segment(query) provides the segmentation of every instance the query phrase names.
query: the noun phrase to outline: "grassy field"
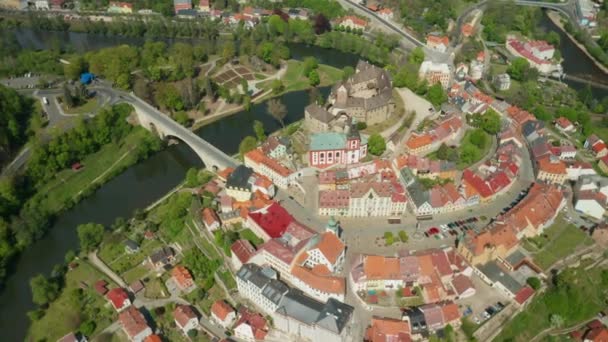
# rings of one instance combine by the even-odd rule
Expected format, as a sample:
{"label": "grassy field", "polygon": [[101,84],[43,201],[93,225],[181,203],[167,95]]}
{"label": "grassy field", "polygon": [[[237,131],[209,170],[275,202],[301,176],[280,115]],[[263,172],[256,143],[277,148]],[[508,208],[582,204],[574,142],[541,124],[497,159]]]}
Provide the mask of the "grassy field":
{"label": "grassy field", "polygon": [[145,285],[145,297],[155,299],[166,298],[170,295],[161,277],[157,277],[149,280]]}
{"label": "grassy field", "polygon": [[119,274],[124,273],[139,265],[152,253],[157,249],[161,247],[161,242],[156,239],[152,240],[143,240],[139,252],[132,254],[127,254],[124,250],[124,245],[122,243],[111,243],[109,244],[104,242],[100,250],[102,251],[107,248],[119,250],[122,246],[123,254],[111,260],[102,259],[112,270]]}
{"label": "grassy field", "polygon": [[[70,169],[66,169],[57,173],[54,179],[41,186],[37,191],[36,197],[41,198],[41,203],[47,207],[51,212],[56,212],[60,210],[69,202],[75,199],[79,194],[88,191],[93,188],[92,186],[94,179],[96,184],[101,184],[111,178],[113,170],[119,170],[137,162],[137,155],[133,149],[137,147],[148,133],[144,128],[136,128],[125,140],[122,144],[110,144],[106,145],[98,152],[90,155],[80,162],[84,167],[78,171],[74,171]],[[126,154],[126,157],[118,162],[116,159]],[[104,177],[100,177],[103,173]]]}
{"label": "grassy field", "polygon": [[[44,317],[37,321],[33,321],[30,327],[27,340],[36,341],[55,341],[71,331],[77,331],[81,323],[87,320],[94,320],[97,327],[96,331],[98,332],[110,324],[115,318],[115,314],[113,309],[107,305],[107,301],[103,297],[96,293],[93,287],[95,282],[100,279],[105,279],[109,284],[109,288],[116,287],[113,283],[85,261],[78,261],[79,266],[73,270],[68,272],[66,276],[66,286],[57,300],[50,305]],[[82,291],[82,295],[76,297],[76,294],[84,283],[89,286]]]}
{"label": "grassy field", "polygon": [[563,318],[564,322],[563,327],[569,327],[585,321],[593,317],[601,310],[605,308],[604,301],[608,284],[602,282],[601,270],[597,268],[587,272],[583,267],[573,269],[567,269],[560,274],[560,281],[564,285],[549,288],[546,292],[534,298],[527,308],[508,323],[493,341],[509,341],[522,342],[529,341],[540,332],[551,327],[550,318],[552,314],[557,314]]}
{"label": "grassy field", "polygon": [[[308,79],[304,74],[303,66],[304,67],[303,62],[295,60],[290,60],[287,62],[288,68],[282,79],[281,79],[285,88],[284,92],[289,92],[307,89],[311,87]],[[325,86],[334,84],[342,79],[342,70],[326,65],[320,64],[318,70],[320,78],[320,82],[319,86]],[[259,85],[263,87],[270,87],[272,80]]]}
{"label": "grassy field", "polygon": [[86,114],[90,113],[95,110],[98,106],[98,99],[96,98],[92,98],[88,100],[83,104],[79,106],[68,108],[63,102],[61,105],[63,111],[67,114]]}
{"label": "grassy field", "polygon": [[537,265],[546,270],[557,261],[573,253],[581,245],[587,246],[592,244],[593,240],[585,233],[572,224],[565,221],[561,215],[556,218],[553,225],[547,228],[543,235],[533,238],[527,240],[524,246],[527,250],[533,254],[534,260]]}
{"label": "grassy field", "polygon": [[239,231],[239,237],[243,239],[247,240],[256,248],[264,242],[263,240],[256,235],[249,228]]}

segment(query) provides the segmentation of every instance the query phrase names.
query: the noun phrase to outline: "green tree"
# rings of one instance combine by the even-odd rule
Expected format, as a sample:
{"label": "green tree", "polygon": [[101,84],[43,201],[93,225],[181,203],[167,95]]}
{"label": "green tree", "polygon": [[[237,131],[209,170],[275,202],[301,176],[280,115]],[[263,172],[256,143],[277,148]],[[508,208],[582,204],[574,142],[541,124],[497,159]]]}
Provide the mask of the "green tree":
{"label": "green tree", "polygon": [[343,68],[342,80],[346,81],[348,78],[352,76],[355,72],[354,68],[351,66],[347,66]]}
{"label": "green tree", "polygon": [[521,57],[517,57],[512,61],[510,66],[507,69],[507,73],[515,80],[522,81],[528,78],[526,76],[530,69],[530,64],[526,59]]}
{"label": "green tree", "polygon": [[179,92],[176,87],[171,84],[164,84],[158,88],[155,94],[155,100],[159,105],[168,109],[171,111],[180,111],[184,109],[184,103],[182,98]]}
{"label": "green tree", "polygon": [[83,251],[89,252],[97,248],[102,241],[105,229],[103,225],[92,223],[88,223],[86,224],[82,224],[77,227],[77,231],[80,242],[80,246]]}
{"label": "green tree", "polygon": [[441,85],[442,84],[437,83],[428,88],[427,97],[427,99],[436,107],[438,107],[447,100],[447,96],[444,90]]}
{"label": "green tree", "polygon": [[306,57],[303,62],[303,67],[302,65],[303,70],[303,74],[307,76],[308,77],[310,77],[310,73],[318,68],[318,62],[316,58],[314,57]]}
{"label": "green tree", "polygon": [[370,136],[370,137],[368,141],[368,150],[372,155],[379,156],[383,154],[386,149],[386,143],[384,139],[380,134],[376,133],[375,133]]}
{"label": "green tree", "polygon": [[489,134],[494,135],[500,133],[501,125],[501,116],[495,111],[489,108],[482,117],[482,121],[481,128]]}
{"label": "green tree", "polygon": [[68,85],[66,84],[64,84],[63,89],[63,100],[67,107],[70,108],[74,107],[76,103],[73,95]]}
{"label": "green tree", "polygon": [[73,80],[77,80],[80,76],[86,69],[86,63],[83,57],[78,55],[69,60],[69,64],[64,64],[64,74],[68,79]]}
{"label": "green tree", "polygon": [[79,332],[86,336],[92,336],[96,328],[96,324],[94,320],[87,320],[81,324],[79,328]]}
{"label": "green tree", "polygon": [[320,81],[320,77],[317,70],[312,70],[309,74],[308,76],[310,85],[314,87],[315,86],[319,85]]}
{"label": "green tree", "polygon": [[475,129],[473,130],[472,130],[469,137],[469,141],[474,145],[481,149],[485,148],[486,140],[486,134],[483,130],[479,129]]}
{"label": "green tree", "polygon": [[242,157],[243,156],[248,152],[256,148],[257,146],[257,141],[255,137],[251,136],[246,136],[241,142],[239,146],[239,153]]}
{"label": "green tree", "polygon": [[442,143],[439,147],[436,154],[437,158],[441,160],[447,160],[450,152],[450,148],[444,143]]}
{"label": "green tree", "polygon": [[268,28],[270,32],[274,35],[281,35],[286,32],[287,27],[287,23],[278,15],[273,15],[269,17],[268,22]]}
{"label": "green tree", "polygon": [[536,290],[540,289],[541,285],[541,282],[539,278],[535,277],[530,277],[526,279],[526,283],[532,288],[535,290]]}
{"label": "green tree", "polygon": [[45,306],[55,300],[59,294],[59,287],[57,283],[53,281],[49,280],[43,275],[39,274],[30,280],[30,285],[32,293],[32,301],[36,304],[41,306]]}
{"label": "green tree", "polygon": [[198,186],[199,182],[198,181],[198,170],[194,168],[189,168],[186,174],[185,181],[185,185],[188,187],[194,187]]}
{"label": "green tree", "polygon": [[272,93],[276,95],[280,94],[284,90],[284,86],[281,80],[277,79],[276,79],[272,81],[271,84]]}
{"label": "green tree", "polygon": [[266,136],[264,131],[264,127],[262,122],[258,120],[255,120],[253,123],[253,128],[257,138],[258,142],[262,142],[266,140]]}
{"label": "green tree", "polygon": [[474,145],[470,144],[464,144],[461,146],[460,153],[460,162],[466,165],[468,165],[472,164],[480,158],[480,152],[478,148]]}
{"label": "green tree", "polygon": [[412,50],[408,56],[408,61],[411,63],[419,65],[420,64],[424,61],[425,57],[425,55],[424,51],[421,47],[417,47]]}
{"label": "green tree", "polygon": [[278,99],[272,99],[267,102],[267,110],[270,115],[280,123],[283,128],[285,127],[284,122],[284,120],[287,114],[287,109],[285,105]]}

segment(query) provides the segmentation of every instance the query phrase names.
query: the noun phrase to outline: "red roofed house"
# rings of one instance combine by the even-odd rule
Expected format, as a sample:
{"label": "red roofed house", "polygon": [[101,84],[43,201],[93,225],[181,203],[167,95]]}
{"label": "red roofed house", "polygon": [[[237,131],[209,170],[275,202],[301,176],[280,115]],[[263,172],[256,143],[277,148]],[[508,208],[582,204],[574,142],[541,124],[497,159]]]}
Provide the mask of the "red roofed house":
{"label": "red roofed house", "polygon": [[204,12],[208,12],[210,11],[209,0],[200,0],[198,8],[199,11]]}
{"label": "red roofed house", "polygon": [[122,288],[113,288],[107,293],[106,297],[112,304],[112,305],[117,312],[121,312],[122,311],[131,305],[131,301],[130,301],[128,293]]}
{"label": "red roofed house", "polygon": [[367,26],[367,21],[363,19],[359,18],[355,16],[346,16],[337,20],[337,24],[345,28],[350,28],[351,30],[355,30],[355,29],[359,30],[364,30]]}
{"label": "red roofed house", "polygon": [[96,292],[103,296],[104,295],[108,292],[108,288],[107,287],[108,283],[104,280],[99,280],[95,283],[94,287]]}
{"label": "red roofed house", "polygon": [[209,231],[213,233],[216,230],[220,228],[221,224],[221,223],[217,215],[213,209],[209,208],[204,208],[202,212],[202,219],[205,226]]}
{"label": "red roofed house", "polygon": [[600,326],[591,328],[590,330],[585,333],[584,338],[584,342],[608,342],[608,330],[604,326],[600,324]]}
{"label": "red roofed house", "polygon": [[183,291],[191,291],[195,286],[192,275],[188,269],[180,265],[173,268],[171,272],[172,279],[173,279],[179,289]]}
{"label": "red roofed house", "polygon": [[467,23],[463,25],[461,29],[462,34],[466,37],[472,36],[475,30],[474,26],[469,23]]}
{"label": "red roofed house", "polygon": [[128,308],[119,314],[119,322],[123,330],[126,334],[130,341],[135,342],[140,342],[144,341],[148,337],[153,334],[152,329],[148,325],[144,316],[135,306],[129,306]]}
{"label": "red roofed house", "polygon": [[318,265],[323,265],[332,273],[336,271],[337,269],[344,261],[346,246],[334,232],[325,232],[318,235],[316,244],[309,249],[306,253],[306,257],[305,266],[312,268]]}
{"label": "red roofed house", "polygon": [[279,204],[274,201],[270,206],[248,214],[246,223],[248,227],[250,227],[257,236],[262,238],[265,241],[275,238],[281,237],[289,225],[296,220],[290,215],[288,211]]}
{"label": "red roofed house", "polygon": [[559,130],[564,133],[572,132],[576,131],[576,129],[570,120],[564,117],[559,117],[559,118],[555,120],[555,127]]}
{"label": "red roofed house", "polygon": [[223,327],[226,328],[236,319],[236,314],[234,309],[227,303],[223,300],[218,300],[214,302],[211,308],[211,318]]}
{"label": "red roofed house", "polygon": [[561,160],[553,156],[545,156],[538,160],[537,167],[538,171],[537,175],[537,179],[549,183],[563,185],[568,177],[566,169],[566,164]]}
{"label": "red roofed house", "polygon": [[448,45],[449,47],[449,38],[446,36],[444,36],[428,35],[426,39],[427,39],[426,44],[429,48],[442,52],[446,52]]}
{"label": "red roofed house", "polygon": [[452,285],[458,296],[458,298],[462,299],[467,298],[472,296],[477,292],[470,278],[462,274],[459,274],[452,279]]}
{"label": "red roofed house", "polygon": [[234,242],[230,247],[231,251],[231,263],[233,268],[237,270],[244,264],[248,262],[250,258],[254,255],[256,251],[252,244],[247,240],[241,239]]}
{"label": "red roofed house", "polygon": [[[244,155],[244,164],[249,167],[250,167],[256,172],[269,178],[274,184],[283,189],[287,188],[293,172],[294,171],[284,166],[274,159],[273,159],[268,156],[260,149],[254,149]],[[274,193],[269,196],[273,197]]]}
{"label": "red roofed house", "polygon": [[144,340],[144,342],[163,342],[163,341],[159,335],[154,334],[147,336]]}
{"label": "red roofed house", "polygon": [[534,294],[534,290],[530,287],[529,286],[525,286],[516,293],[515,296],[514,300],[520,305],[524,305],[533,295]]}
{"label": "red roofed house", "polygon": [[458,307],[459,306],[452,302],[450,303],[444,304],[441,308],[443,316],[443,321],[445,325],[449,324],[454,327],[460,326],[461,322],[461,315]]}
{"label": "red roofed house", "polygon": [[394,319],[373,317],[370,325],[367,329],[365,333],[364,341],[371,342],[407,342],[411,341],[410,330],[410,326],[408,322]]}
{"label": "red roofed house", "polygon": [[380,17],[385,20],[389,21],[393,19],[394,15],[393,11],[389,8],[383,8],[377,12]]}
{"label": "red roofed house", "polygon": [[186,336],[190,330],[197,329],[199,325],[198,317],[196,313],[191,306],[187,305],[178,305],[175,309],[173,313],[175,322],[177,326],[181,329]]}
{"label": "red roofed house", "polygon": [[263,316],[257,313],[250,311],[244,307],[239,308],[239,317],[233,328],[235,336],[238,338],[248,341],[264,340],[269,330],[269,326]]}

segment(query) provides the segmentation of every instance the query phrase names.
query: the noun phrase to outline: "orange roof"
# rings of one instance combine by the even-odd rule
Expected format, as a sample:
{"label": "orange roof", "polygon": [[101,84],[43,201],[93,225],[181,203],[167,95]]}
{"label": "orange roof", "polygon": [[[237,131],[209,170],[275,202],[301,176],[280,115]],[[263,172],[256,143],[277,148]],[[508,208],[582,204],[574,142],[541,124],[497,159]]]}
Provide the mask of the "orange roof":
{"label": "orange roof", "polygon": [[442,306],[442,310],[444,321],[444,323],[448,324],[451,322],[459,320],[461,316],[457,305],[453,303],[452,303],[447,304]]}
{"label": "orange roof", "polygon": [[432,257],[430,254],[426,254],[418,257],[418,262],[419,260],[421,274],[425,275],[426,276],[432,276],[435,272]]}
{"label": "orange roof", "polygon": [[219,222],[219,219],[216,214],[214,210],[210,208],[204,208],[202,212],[202,216],[203,220],[207,225],[211,225],[212,224],[215,222]]}
{"label": "orange roof", "polygon": [[367,280],[380,279],[400,279],[400,267],[398,258],[386,257],[375,255],[370,255],[365,258],[363,271],[366,276]]}
{"label": "orange roof", "polygon": [[564,175],[567,173],[566,169],[566,165],[563,161],[559,160],[551,160],[551,156],[546,156],[538,160],[538,167],[539,171],[542,171],[551,174],[557,174]]}
{"label": "orange roof", "polygon": [[471,24],[467,23],[463,25],[461,31],[467,37],[472,35],[474,31],[474,27]]}
{"label": "orange roof", "polygon": [[394,319],[373,317],[371,322],[371,326],[366,330],[365,340],[373,342],[407,342],[411,341],[410,334],[410,327],[408,323],[404,321]]}
{"label": "orange roof", "polygon": [[191,274],[188,269],[187,269],[183,266],[180,265],[173,268],[171,272],[172,277],[176,279],[174,280],[182,287],[187,287],[192,283],[193,279]]}
{"label": "orange roof", "polygon": [[227,168],[222,170],[217,173],[219,178],[225,181],[227,180],[227,179],[234,170],[234,168],[230,167]]}
{"label": "orange roof", "polygon": [[259,149],[255,149],[246,153],[244,157],[248,159],[257,164],[261,164],[266,166],[276,173],[283,177],[289,176],[293,172],[275,160],[267,156]]}
{"label": "orange roof", "polygon": [[196,313],[194,311],[191,306],[187,305],[178,305],[175,309],[173,313],[175,320],[180,327],[181,328],[185,327],[188,323],[190,320],[198,318]]}
{"label": "orange roof", "polygon": [[410,137],[406,143],[407,147],[411,149],[417,149],[417,148],[431,144],[433,141],[433,137],[429,134],[424,134],[422,135],[414,135],[410,136]]}
{"label": "orange roof", "polygon": [[426,295],[427,301],[429,303],[435,303],[441,300],[441,297],[439,291],[439,286],[431,284],[430,285],[426,285],[423,287]]}
{"label": "orange roof", "polygon": [[354,16],[346,16],[338,20],[339,23],[343,23],[345,21],[350,20],[354,23],[353,24],[360,26],[367,26],[367,21],[358,17]]}
{"label": "orange roof", "polygon": [[320,235],[320,240],[316,246],[325,257],[331,264],[335,263],[340,255],[343,251],[345,247],[344,243],[332,232],[325,232]]}
{"label": "orange roof", "polygon": [[234,312],[234,309],[227,303],[223,300],[216,300],[213,304],[211,308],[211,312],[222,321],[226,319],[227,315]]}
{"label": "orange roof", "polygon": [[468,247],[474,255],[482,255],[486,247],[493,247],[504,246],[507,250],[518,244],[518,239],[514,231],[513,227],[504,225],[498,225],[475,235],[474,231],[469,231],[470,236],[472,236]]}
{"label": "orange roof", "polygon": [[162,342],[162,340],[158,335],[154,334],[147,336],[144,340],[144,342]]}
{"label": "orange roof", "polygon": [[308,285],[313,288],[321,291],[326,293],[339,294],[344,294],[346,288],[345,279],[340,277],[328,276],[315,273],[314,270],[309,269],[301,266],[295,265],[291,271],[292,275]]}
{"label": "orange roof", "polygon": [[441,44],[447,46],[449,43],[449,38],[446,36],[440,36],[432,35],[428,35],[427,38],[427,44],[433,45],[437,45]]}

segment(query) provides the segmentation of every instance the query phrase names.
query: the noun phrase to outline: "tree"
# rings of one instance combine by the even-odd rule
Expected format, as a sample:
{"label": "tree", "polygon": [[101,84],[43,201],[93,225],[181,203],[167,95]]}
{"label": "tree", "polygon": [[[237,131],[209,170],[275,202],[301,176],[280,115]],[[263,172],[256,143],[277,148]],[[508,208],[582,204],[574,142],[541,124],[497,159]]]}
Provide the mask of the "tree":
{"label": "tree", "polygon": [[481,149],[485,148],[486,140],[486,134],[483,130],[479,129],[475,129],[471,131],[469,138],[470,142],[474,145]]}
{"label": "tree", "polygon": [[257,146],[257,141],[255,137],[251,136],[246,136],[241,142],[239,146],[239,152],[241,156],[243,156],[248,152],[256,148]]}
{"label": "tree", "polygon": [[368,150],[372,155],[379,156],[383,154],[386,149],[386,143],[384,139],[380,134],[376,133],[375,133],[370,136],[370,137],[368,141]]}
{"label": "tree", "polygon": [[276,95],[280,94],[284,89],[284,86],[281,80],[277,79],[276,79],[272,81],[271,85],[272,93]]}
{"label": "tree", "polygon": [[436,83],[435,84],[428,88],[427,97],[428,100],[436,107],[438,107],[447,100],[447,96],[441,85],[442,84]]}
{"label": "tree", "polygon": [[408,61],[411,63],[419,65],[420,64],[424,61],[425,57],[425,55],[424,50],[420,47],[415,47],[410,53],[408,57]]}
{"label": "tree", "polygon": [[244,78],[242,78],[241,81],[241,87],[244,94],[247,94],[249,92],[248,81]]}
{"label": "tree", "polygon": [[351,66],[348,66],[344,67],[342,71],[343,71],[342,80],[345,81],[355,73],[355,71],[353,67]]}
{"label": "tree", "polygon": [[67,251],[64,257],[64,261],[67,263],[69,263],[73,261],[76,257],[76,253],[72,250],[71,249]]}
{"label": "tree", "polygon": [[315,86],[319,85],[320,81],[320,77],[317,70],[312,70],[308,76],[310,85],[314,87]]}
{"label": "tree", "polygon": [[190,329],[187,333],[188,337],[191,339],[193,339],[197,337],[198,335],[198,331],[195,329]]}
{"label": "tree", "polygon": [[285,105],[278,99],[272,99],[267,102],[267,110],[270,115],[275,119],[280,122],[281,126],[284,128],[285,126],[284,124],[284,120],[287,114],[287,109]]}
{"label": "tree", "polygon": [[198,184],[198,170],[194,168],[189,168],[186,174],[185,181],[185,185],[188,187],[196,187]]}
{"label": "tree", "polygon": [[53,281],[48,280],[44,275],[39,274],[30,280],[30,285],[32,293],[32,300],[36,305],[44,306],[50,303],[56,299],[59,294],[59,287],[57,283]]}
{"label": "tree", "polygon": [[313,26],[314,28],[315,34],[319,35],[331,30],[331,25],[329,21],[323,14],[319,13],[314,18],[314,22]]}
{"label": "tree", "polygon": [[535,290],[536,290],[540,289],[541,285],[541,282],[539,278],[535,277],[530,277],[526,279],[526,283],[532,288]]}
{"label": "tree", "polygon": [[68,108],[74,107],[75,105],[74,97],[73,97],[72,93],[67,84],[64,84],[63,89],[63,98],[64,102]]}
{"label": "tree", "polygon": [[180,111],[184,109],[184,103],[182,98],[179,92],[175,86],[171,84],[164,84],[158,88],[155,94],[155,100],[159,105],[168,109],[171,111]]}
{"label": "tree", "polygon": [[461,146],[460,153],[460,162],[464,164],[469,165],[475,162],[475,161],[479,160],[480,155],[480,151],[479,150],[475,145],[471,144],[464,144]]}
{"label": "tree", "polygon": [[553,327],[558,328],[562,327],[564,323],[564,320],[562,316],[558,314],[551,314],[550,317],[550,322]]}
{"label": "tree", "polygon": [[262,142],[266,140],[266,136],[264,132],[264,127],[262,122],[258,120],[255,120],[253,123],[253,128],[257,138],[258,142]]}
{"label": "tree", "polygon": [[68,61],[71,64],[64,64],[64,74],[68,79],[73,80],[77,80],[80,76],[86,69],[85,61],[83,57],[78,55]]}
{"label": "tree", "polygon": [[79,328],[79,332],[84,335],[87,336],[92,336],[96,328],[96,324],[94,320],[89,320],[82,323]]}
{"label": "tree", "polygon": [[526,59],[521,57],[517,57],[512,61],[510,66],[507,68],[507,72],[512,78],[516,80],[521,81],[528,79],[526,75],[530,69],[530,64]]}
{"label": "tree", "polygon": [[150,88],[147,81],[145,79],[141,78],[137,78],[134,83],[133,90],[136,96],[148,102],[151,98]]}
{"label": "tree", "polygon": [[306,57],[303,62],[303,74],[307,76],[308,77],[310,77],[310,73],[318,68],[318,62],[316,58],[314,57]]}
{"label": "tree", "polygon": [[92,223],[88,223],[77,226],[77,230],[80,242],[80,246],[83,251],[87,252],[91,251],[97,247],[102,241],[105,229],[103,225]]}

